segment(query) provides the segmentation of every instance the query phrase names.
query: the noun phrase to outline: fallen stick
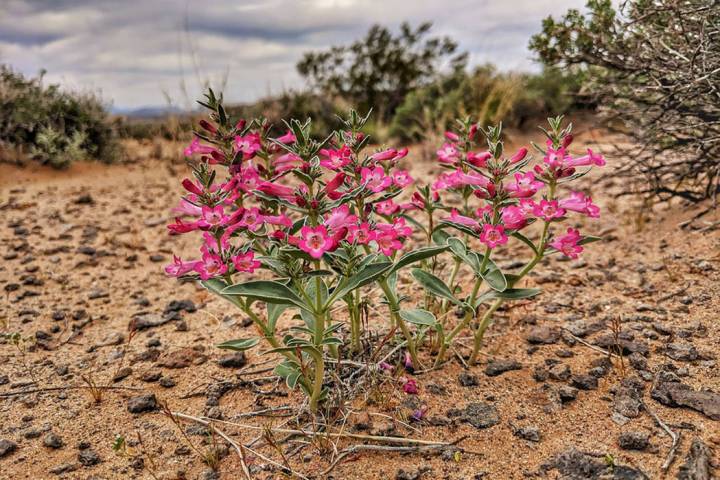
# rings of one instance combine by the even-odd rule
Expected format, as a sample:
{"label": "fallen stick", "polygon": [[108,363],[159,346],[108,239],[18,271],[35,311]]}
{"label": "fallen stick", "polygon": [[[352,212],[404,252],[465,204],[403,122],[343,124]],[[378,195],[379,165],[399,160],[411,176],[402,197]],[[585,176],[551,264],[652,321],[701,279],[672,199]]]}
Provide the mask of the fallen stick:
{"label": "fallen stick", "polygon": [[113,390],[141,391],[145,389],[133,387],[111,386],[61,386],[59,387],[54,387],[40,388],[29,390],[5,393],[0,394],[0,398],[5,398],[22,395],[37,393],[42,393],[56,391],[80,389],[88,389]]}
{"label": "fallen stick", "polygon": [[658,426],[664,430],[669,435],[672,440],[672,444],[665,461],[661,467],[663,471],[667,472],[674,460],[681,436],[681,433],[675,433],[651,410],[647,406],[643,401],[642,405],[645,411],[651,416]]}

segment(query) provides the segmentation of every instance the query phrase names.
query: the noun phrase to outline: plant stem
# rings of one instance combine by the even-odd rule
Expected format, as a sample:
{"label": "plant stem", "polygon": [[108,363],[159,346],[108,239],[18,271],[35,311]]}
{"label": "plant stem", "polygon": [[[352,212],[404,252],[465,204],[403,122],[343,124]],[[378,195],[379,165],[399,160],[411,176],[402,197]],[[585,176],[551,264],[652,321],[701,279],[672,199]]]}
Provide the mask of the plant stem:
{"label": "plant stem", "polygon": [[386,279],[382,279],[377,281],[383,291],[389,304],[391,317],[395,324],[399,327],[406,339],[409,353],[410,353],[413,363],[416,367],[420,365],[417,354],[413,337],[407,326],[399,316],[399,306],[397,298],[392,290],[389,286]]}
{"label": "plant stem", "polygon": [[314,358],[315,366],[314,381],[309,405],[310,409],[313,413],[317,412],[320,398],[322,392],[322,388],[324,377],[324,361],[322,357],[322,353],[317,351],[314,352],[310,351],[309,354]]}

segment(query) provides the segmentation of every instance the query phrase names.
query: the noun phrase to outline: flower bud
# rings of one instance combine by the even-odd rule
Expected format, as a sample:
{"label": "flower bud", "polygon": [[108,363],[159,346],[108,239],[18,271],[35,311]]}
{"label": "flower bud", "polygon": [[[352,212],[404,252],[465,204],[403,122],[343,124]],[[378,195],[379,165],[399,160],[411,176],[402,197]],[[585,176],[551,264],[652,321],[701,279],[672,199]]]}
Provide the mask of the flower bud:
{"label": "flower bud", "polygon": [[566,148],[573,142],[573,138],[574,139],[572,134],[569,134],[562,138],[562,148]]}
{"label": "flower bud", "polygon": [[510,163],[513,164],[517,163],[523,160],[526,156],[528,152],[528,148],[522,147],[509,159]]}
{"label": "flower bud", "polygon": [[200,120],[199,124],[202,128],[211,133],[215,134],[217,133],[217,129],[214,125],[203,119],[204,120]]}
{"label": "flower bud", "polygon": [[446,131],[444,134],[445,138],[453,142],[456,142],[460,140],[460,137],[456,134],[454,132]]}

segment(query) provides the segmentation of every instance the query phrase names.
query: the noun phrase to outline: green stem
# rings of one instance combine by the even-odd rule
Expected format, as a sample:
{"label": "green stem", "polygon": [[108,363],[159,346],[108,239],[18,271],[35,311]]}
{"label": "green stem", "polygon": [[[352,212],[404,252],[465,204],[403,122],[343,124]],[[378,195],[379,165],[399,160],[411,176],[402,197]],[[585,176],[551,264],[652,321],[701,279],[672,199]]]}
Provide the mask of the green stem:
{"label": "green stem", "polygon": [[404,321],[400,318],[398,313],[400,308],[396,296],[389,286],[386,279],[378,280],[378,283],[383,291],[389,304],[391,316],[394,323],[399,327],[406,339],[409,352],[413,361],[413,365],[417,368],[420,364],[418,359],[414,341],[412,335]]}
{"label": "green stem", "polygon": [[313,413],[317,412],[320,398],[322,392],[322,388],[324,376],[324,361],[322,357],[322,353],[316,350],[308,349],[308,353],[312,356],[315,363],[314,383],[313,384],[309,407]]}

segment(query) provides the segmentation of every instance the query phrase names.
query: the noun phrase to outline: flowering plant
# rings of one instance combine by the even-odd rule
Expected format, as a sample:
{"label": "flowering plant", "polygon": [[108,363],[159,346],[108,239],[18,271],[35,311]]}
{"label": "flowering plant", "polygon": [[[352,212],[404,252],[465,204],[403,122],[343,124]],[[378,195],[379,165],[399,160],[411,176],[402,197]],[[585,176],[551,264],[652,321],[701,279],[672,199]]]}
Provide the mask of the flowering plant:
{"label": "flowering plant", "polygon": [[[557,199],[557,186],[584,174],[575,168],[604,162],[590,151],[585,157],[571,157],[566,150],[571,140],[570,129],[560,127],[561,119],[553,119],[542,164],[525,173],[529,160],[526,149],[504,159],[499,127],[482,132],[488,141],[489,151],[474,152],[481,132],[469,119],[459,123],[458,131],[445,133],[448,141],[438,152],[439,163],[450,169],[429,186],[418,186],[410,193],[414,180],[400,165],[408,150],[385,149],[369,152],[369,138],[361,130],[369,118],[351,110],[341,130],[320,141],[311,136],[311,122],[289,121],[285,135],[272,138],[270,125],[264,119],[233,122],[212,90],[201,104],[211,112],[184,153],[192,159],[193,178],[181,182],[187,192],[176,209],[178,217],[168,228],[171,234],[198,232],[203,236],[198,259],[186,261],[178,257],[165,269],[170,276],[198,278],[206,288],[243,310],[255,324],[260,338],[237,339],[218,346],[240,351],[254,347],[262,337],[284,359],[274,370],[292,388],[298,385],[307,395],[313,412],[327,395],[325,363],[331,359],[338,362],[347,350],[361,355],[366,301],[361,294],[363,287],[378,286],[389,309],[389,340],[399,331],[410,364],[419,365],[418,348],[429,343],[436,352],[436,365],[442,363],[447,346],[484,309],[479,326],[475,330],[474,362],[493,312],[506,300],[530,298],[540,290],[514,287],[544,256],[557,252],[575,258],[594,237],[582,237],[574,228],[556,235],[551,227],[565,219],[570,210],[597,217],[597,207],[580,192]],[[518,274],[503,273],[490,257],[511,237],[517,238],[531,249],[534,256]],[[397,294],[398,278],[406,267],[427,293],[422,309],[405,307],[415,299]],[[457,274],[465,264],[476,276],[470,296],[462,297]],[[287,310],[303,322],[280,337],[278,321]],[[436,276],[446,251],[455,265],[447,282]],[[537,243],[520,232],[535,221],[543,222],[543,230]],[[463,319],[453,326],[442,320],[451,309],[459,307],[465,311]],[[460,196],[462,208],[451,208],[441,201],[441,193],[447,200]],[[247,279],[262,270],[272,279]],[[425,234],[422,247],[412,236],[415,231]],[[339,301],[348,313],[338,319]]]}

